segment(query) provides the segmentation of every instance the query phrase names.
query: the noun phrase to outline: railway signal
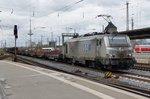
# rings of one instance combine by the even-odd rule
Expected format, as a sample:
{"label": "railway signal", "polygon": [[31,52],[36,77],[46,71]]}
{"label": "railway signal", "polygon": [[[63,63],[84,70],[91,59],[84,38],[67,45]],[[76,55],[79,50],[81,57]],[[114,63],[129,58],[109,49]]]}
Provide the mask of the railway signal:
{"label": "railway signal", "polygon": [[16,48],[16,41],[18,37],[18,32],[17,25],[14,25],[14,30],[15,42],[15,49],[14,60],[16,63],[17,59],[16,53],[17,55]]}
{"label": "railway signal", "polygon": [[18,38],[18,34],[17,25],[14,25],[14,34],[16,40]]}

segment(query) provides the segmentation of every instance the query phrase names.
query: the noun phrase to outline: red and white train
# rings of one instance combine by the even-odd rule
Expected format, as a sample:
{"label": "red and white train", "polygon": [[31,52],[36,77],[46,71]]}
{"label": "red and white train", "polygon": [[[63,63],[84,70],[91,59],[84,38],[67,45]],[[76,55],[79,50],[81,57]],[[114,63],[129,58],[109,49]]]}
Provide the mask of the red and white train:
{"label": "red and white train", "polygon": [[150,45],[135,45],[134,50],[135,53],[150,53]]}

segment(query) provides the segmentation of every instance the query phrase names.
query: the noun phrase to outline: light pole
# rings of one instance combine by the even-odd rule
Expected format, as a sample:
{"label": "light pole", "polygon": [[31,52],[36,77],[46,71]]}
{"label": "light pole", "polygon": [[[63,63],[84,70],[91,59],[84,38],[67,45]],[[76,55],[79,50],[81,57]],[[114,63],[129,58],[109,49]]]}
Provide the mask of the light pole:
{"label": "light pole", "polygon": [[30,48],[32,48],[32,40],[31,36],[33,35],[32,31],[31,27],[32,29],[31,17],[30,18],[30,29],[28,34],[30,37]]}
{"label": "light pole", "polygon": [[3,41],[1,39],[1,48],[3,48]]}
{"label": "light pole", "polygon": [[51,41],[53,41],[53,32],[51,32]]}
{"label": "light pole", "polygon": [[43,45],[43,35],[41,35],[41,48]]}
{"label": "light pole", "polygon": [[129,28],[129,2],[126,2],[126,29],[128,32]]}
{"label": "light pole", "polygon": [[60,36],[58,36],[59,44],[60,47]]}

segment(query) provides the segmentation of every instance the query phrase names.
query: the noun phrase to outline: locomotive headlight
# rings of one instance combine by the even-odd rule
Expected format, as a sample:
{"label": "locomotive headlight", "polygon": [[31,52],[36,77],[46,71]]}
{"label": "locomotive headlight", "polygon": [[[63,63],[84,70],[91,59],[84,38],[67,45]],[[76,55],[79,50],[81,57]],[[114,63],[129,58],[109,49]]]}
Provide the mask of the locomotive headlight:
{"label": "locomotive headlight", "polygon": [[107,54],[105,55],[109,58],[114,58],[116,56],[111,54]]}
{"label": "locomotive headlight", "polygon": [[128,54],[128,57],[132,57],[132,54]]}
{"label": "locomotive headlight", "polygon": [[110,58],[114,58],[116,56],[112,54],[111,56],[110,54]]}

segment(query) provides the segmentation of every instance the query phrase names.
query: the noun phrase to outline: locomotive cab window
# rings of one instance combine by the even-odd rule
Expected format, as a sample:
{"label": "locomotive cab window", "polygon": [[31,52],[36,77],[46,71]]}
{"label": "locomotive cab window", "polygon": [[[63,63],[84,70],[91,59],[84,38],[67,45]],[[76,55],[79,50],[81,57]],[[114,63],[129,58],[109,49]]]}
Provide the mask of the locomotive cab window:
{"label": "locomotive cab window", "polygon": [[115,36],[110,36],[109,38],[108,36],[110,46],[129,46],[128,42],[127,41],[127,37],[125,36],[117,36],[113,37]]}

